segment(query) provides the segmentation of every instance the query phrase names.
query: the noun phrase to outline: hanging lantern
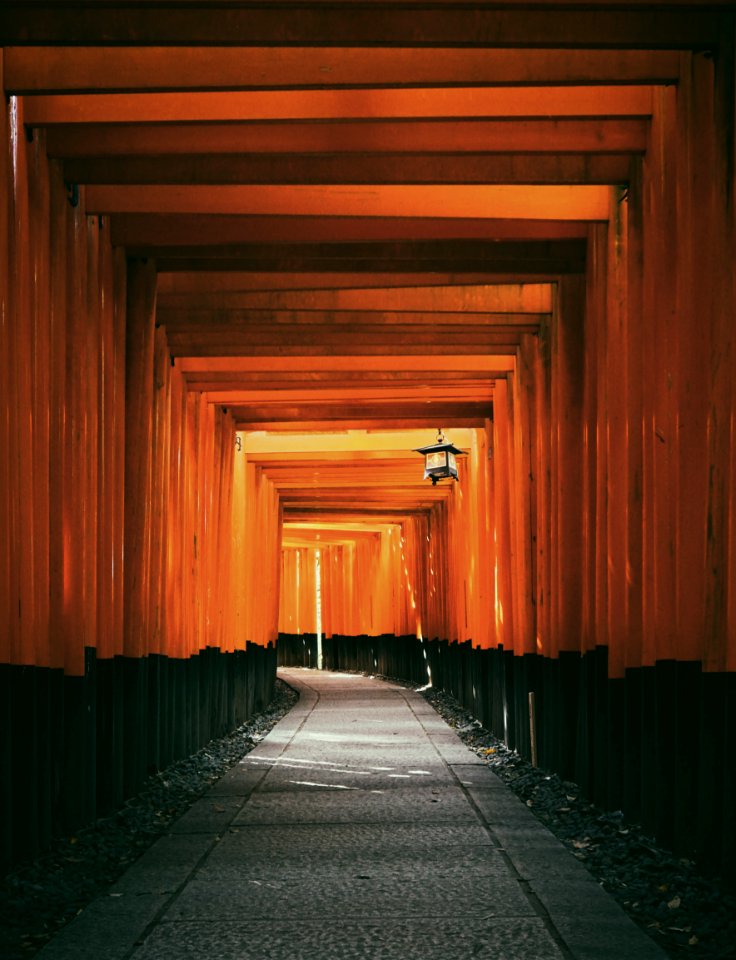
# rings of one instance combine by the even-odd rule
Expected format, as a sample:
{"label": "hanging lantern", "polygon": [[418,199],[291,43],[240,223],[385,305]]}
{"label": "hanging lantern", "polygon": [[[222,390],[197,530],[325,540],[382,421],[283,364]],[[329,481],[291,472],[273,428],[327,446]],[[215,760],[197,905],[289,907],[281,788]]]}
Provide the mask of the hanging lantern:
{"label": "hanging lantern", "polygon": [[456,459],[457,455],[464,455],[464,451],[457,448],[449,441],[445,437],[441,429],[438,429],[438,435],[435,443],[415,450],[415,452],[422,454],[425,458],[424,479],[431,479],[433,486],[441,479],[452,478],[458,481],[458,473]]}

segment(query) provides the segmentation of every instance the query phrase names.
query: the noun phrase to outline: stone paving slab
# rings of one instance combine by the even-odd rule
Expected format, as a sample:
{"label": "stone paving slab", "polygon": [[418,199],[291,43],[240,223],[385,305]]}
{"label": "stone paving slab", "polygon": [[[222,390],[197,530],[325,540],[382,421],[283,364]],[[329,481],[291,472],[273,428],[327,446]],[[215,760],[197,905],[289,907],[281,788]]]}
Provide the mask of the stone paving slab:
{"label": "stone paving slab", "polygon": [[194,802],[188,811],[179,818],[171,827],[171,832],[175,834],[202,833],[216,834],[225,830],[242,808],[245,799],[240,796],[234,796],[208,795]]}
{"label": "stone paving slab", "polygon": [[235,765],[212,786],[209,795],[214,797],[223,796],[236,796],[245,797],[258,787],[268,770],[273,764],[273,760],[265,760],[255,764],[246,765],[243,760]]}
{"label": "stone paving slab", "polygon": [[413,690],[365,677],[289,668],[281,675],[301,693],[298,704],[241,763],[237,764],[126,873],[107,896],[96,901],[38,955],[44,960],[267,960],[467,960],[662,960],[664,953],[638,929],[578,862]]}
{"label": "stone paving slab", "polygon": [[289,790],[294,781],[311,781],[321,784],[324,789],[393,790],[415,784],[429,787],[455,785],[455,779],[448,767],[441,763],[428,764],[420,768],[411,765],[399,764],[393,766],[372,764],[350,765],[343,764],[327,765],[318,765],[313,761],[301,758],[294,761],[282,762],[253,760],[251,769],[256,768],[262,770],[272,768],[267,780],[263,782],[262,792],[269,792]]}
{"label": "stone paving slab", "polygon": [[142,942],[146,932],[170,900],[169,894],[138,895],[134,894],[113,894],[101,897],[88,906],[75,920],[66,927],[35,956],[41,960],[115,960],[127,958],[138,942]]}
{"label": "stone paving slab", "polygon": [[319,823],[381,822],[386,821],[411,823],[419,819],[425,822],[443,821],[458,822],[474,822],[476,815],[470,804],[455,786],[399,788],[389,791],[354,788],[336,791],[327,786],[323,787],[311,779],[307,780],[295,779],[291,787],[302,788],[292,792],[262,791],[246,802],[233,821],[234,825],[254,823],[270,823],[275,824],[304,822]]}
{"label": "stone paving slab", "polygon": [[131,894],[172,894],[187,880],[202,859],[212,848],[215,839],[210,835],[198,833],[189,835],[166,835],[157,840],[125,873],[111,888],[111,893]]}
{"label": "stone paving slab", "polygon": [[250,925],[246,935],[243,924],[228,922],[213,924],[189,922],[176,925],[164,924],[156,929],[143,947],[134,954],[135,960],[181,960],[192,958],[217,958],[221,960],[373,960],[495,960],[559,960],[564,956],[538,917],[500,921],[496,918],[457,921],[435,920],[431,917],[420,920],[365,922],[339,921],[326,917],[319,921],[265,925],[259,922]]}
{"label": "stone paving slab", "polygon": [[637,960],[661,960],[666,956],[656,944],[638,929],[634,923],[622,924],[620,918],[597,918],[593,920],[587,916],[563,915],[556,920],[556,927],[576,960],[628,960],[634,956]]}
{"label": "stone paving slab", "polygon": [[303,876],[291,879],[245,879],[235,882],[191,880],[163,919],[169,922],[180,920],[238,920],[248,915],[277,921],[288,916],[290,920],[319,919],[328,913],[343,919],[368,920],[432,917],[437,913],[454,918],[535,916],[534,909],[516,881],[508,875],[481,876],[474,874],[472,885],[447,883],[443,878],[431,875],[422,861],[417,861],[411,879],[375,877],[372,873],[358,873],[356,866],[335,871],[334,878],[316,878],[310,874],[308,883]]}
{"label": "stone paving slab", "polygon": [[397,858],[434,860],[439,857],[452,858],[455,848],[468,848],[491,853],[500,850],[478,822],[455,823],[364,823],[316,824],[306,823],[281,825],[275,831],[269,823],[231,827],[202,869],[206,869],[210,862],[225,858],[268,860],[276,863],[293,858],[310,858],[315,863],[343,858],[393,860]]}
{"label": "stone paving slab", "polygon": [[236,882],[255,879],[266,883],[298,880],[303,885],[305,876],[309,877],[312,887],[327,881],[357,878],[376,880],[399,880],[412,883],[416,877],[430,869],[434,880],[441,880],[451,886],[464,887],[470,867],[475,878],[499,878],[508,876],[508,866],[501,852],[489,847],[477,846],[443,846],[440,851],[430,851],[430,856],[419,852],[409,852],[404,848],[396,852],[384,848],[376,852],[347,850],[330,857],[316,857],[306,854],[278,859],[267,856],[253,857],[245,844],[238,846],[221,843],[199,870],[197,876],[200,880]]}

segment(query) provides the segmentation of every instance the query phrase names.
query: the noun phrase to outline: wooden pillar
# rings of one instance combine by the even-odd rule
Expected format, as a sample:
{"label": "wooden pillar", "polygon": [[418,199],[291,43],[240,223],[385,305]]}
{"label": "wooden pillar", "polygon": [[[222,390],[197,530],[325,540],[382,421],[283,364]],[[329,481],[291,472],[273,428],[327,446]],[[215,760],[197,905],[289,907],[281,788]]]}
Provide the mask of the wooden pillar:
{"label": "wooden pillar", "polygon": [[583,460],[582,453],[584,377],[583,373],[585,296],[583,278],[572,276],[559,280],[557,308],[553,321],[551,356],[552,421],[554,425],[554,450],[556,470],[552,477],[553,538],[559,546],[552,576],[552,611],[560,649],[574,649],[579,647],[581,634],[581,600],[583,593],[583,545],[582,536]]}
{"label": "wooden pillar", "polygon": [[29,147],[29,206],[30,276],[36,279],[30,286],[33,346],[31,423],[32,427],[32,444],[33,484],[26,494],[33,502],[34,626],[34,663],[45,666],[49,665],[51,658],[49,644],[50,613],[49,602],[50,513],[51,509],[48,483],[50,464],[50,394],[51,378],[49,286],[49,226],[51,214],[49,172],[45,149],[45,135],[37,130]]}
{"label": "wooden pillar", "polygon": [[152,521],[151,493],[153,458],[152,442],[154,346],[154,325],[156,290],[156,271],[153,261],[129,260],[128,265],[126,347],[126,455],[125,478],[125,595],[124,650],[127,657],[142,657],[148,652],[150,617],[150,545]]}
{"label": "wooden pillar", "polygon": [[509,402],[508,384],[504,379],[496,383],[494,401],[494,475],[494,536],[496,541],[498,559],[495,627],[499,644],[509,650],[513,649],[513,607],[514,599],[512,589],[513,579],[510,516],[510,502],[509,489],[511,481]]}
{"label": "wooden pillar", "polygon": [[125,534],[124,654],[125,658],[124,695],[124,791],[127,796],[136,791],[146,775],[148,747],[148,704],[147,657],[150,647],[150,630],[152,495],[153,452],[152,447],[154,344],[154,325],[156,282],[155,264],[131,259],[128,263],[126,351]]}

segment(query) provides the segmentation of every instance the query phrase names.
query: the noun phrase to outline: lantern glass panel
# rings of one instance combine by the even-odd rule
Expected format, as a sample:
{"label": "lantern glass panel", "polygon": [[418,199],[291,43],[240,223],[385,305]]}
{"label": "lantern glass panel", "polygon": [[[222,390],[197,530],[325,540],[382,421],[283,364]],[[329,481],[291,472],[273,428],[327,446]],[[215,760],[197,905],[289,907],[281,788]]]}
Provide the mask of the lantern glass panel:
{"label": "lantern glass panel", "polygon": [[446,467],[446,460],[444,451],[437,452],[426,454],[426,459],[425,466],[427,470],[442,468]]}
{"label": "lantern glass panel", "polygon": [[456,458],[454,454],[448,451],[447,456],[448,466],[450,470],[457,472]]}

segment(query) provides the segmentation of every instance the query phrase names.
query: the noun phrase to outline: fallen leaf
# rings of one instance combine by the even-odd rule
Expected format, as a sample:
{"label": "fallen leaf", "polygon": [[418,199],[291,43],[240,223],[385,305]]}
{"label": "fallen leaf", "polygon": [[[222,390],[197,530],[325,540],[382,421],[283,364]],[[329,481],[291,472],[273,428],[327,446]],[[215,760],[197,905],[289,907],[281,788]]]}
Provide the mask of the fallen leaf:
{"label": "fallen leaf", "polygon": [[681,899],[679,896],[675,896],[672,900],[669,901],[667,905],[669,909],[673,910],[679,908],[681,904]]}

